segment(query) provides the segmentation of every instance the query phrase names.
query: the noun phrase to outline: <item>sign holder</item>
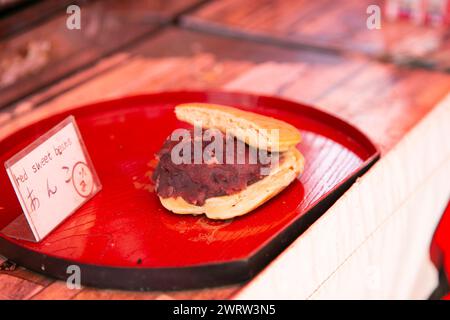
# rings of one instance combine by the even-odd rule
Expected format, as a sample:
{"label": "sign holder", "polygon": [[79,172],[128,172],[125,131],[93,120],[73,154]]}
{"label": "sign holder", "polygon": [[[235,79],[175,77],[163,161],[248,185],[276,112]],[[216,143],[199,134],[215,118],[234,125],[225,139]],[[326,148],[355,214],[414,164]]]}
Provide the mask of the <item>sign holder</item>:
{"label": "sign holder", "polygon": [[35,242],[39,242],[69,216],[98,193],[102,187],[77,125],[73,116],[69,116],[64,120],[4,163],[5,167],[23,211],[23,213],[0,231],[10,237]]}

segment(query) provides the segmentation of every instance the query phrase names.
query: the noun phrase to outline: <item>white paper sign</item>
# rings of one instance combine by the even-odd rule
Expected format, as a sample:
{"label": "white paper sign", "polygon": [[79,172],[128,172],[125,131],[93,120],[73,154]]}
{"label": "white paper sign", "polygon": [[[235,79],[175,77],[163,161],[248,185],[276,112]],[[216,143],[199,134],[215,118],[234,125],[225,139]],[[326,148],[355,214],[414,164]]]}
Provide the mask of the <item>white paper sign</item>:
{"label": "white paper sign", "polygon": [[[96,194],[102,187],[85,147],[74,118],[70,116],[30,145],[7,161],[5,165],[6,169],[24,213],[26,220],[21,217],[1,231],[10,236],[35,241],[40,241],[65,219]],[[26,234],[24,225],[27,221],[31,237]]]}

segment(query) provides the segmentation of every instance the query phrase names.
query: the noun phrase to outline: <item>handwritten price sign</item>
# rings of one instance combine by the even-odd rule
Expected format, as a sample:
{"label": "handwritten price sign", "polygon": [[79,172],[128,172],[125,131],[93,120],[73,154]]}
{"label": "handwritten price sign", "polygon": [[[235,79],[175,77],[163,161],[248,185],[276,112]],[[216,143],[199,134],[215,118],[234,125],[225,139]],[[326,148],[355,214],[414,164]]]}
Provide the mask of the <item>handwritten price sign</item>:
{"label": "handwritten price sign", "polygon": [[[71,116],[66,119],[9,160],[5,164],[8,175],[13,185],[26,219],[19,219],[6,228],[3,232],[15,237],[36,241],[40,241],[65,219],[91,198],[102,188],[73,117]],[[22,220],[27,223],[32,235],[31,239],[23,232],[24,226],[20,225]]]}

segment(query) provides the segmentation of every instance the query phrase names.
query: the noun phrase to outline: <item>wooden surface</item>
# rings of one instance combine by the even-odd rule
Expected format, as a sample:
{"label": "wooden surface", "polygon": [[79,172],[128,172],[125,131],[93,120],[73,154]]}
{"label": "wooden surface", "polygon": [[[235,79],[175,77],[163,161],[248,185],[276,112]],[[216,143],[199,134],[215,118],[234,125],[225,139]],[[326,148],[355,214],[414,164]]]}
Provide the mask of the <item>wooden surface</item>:
{"label": "wooden surface", "polygon": [[404,21],[391,21],[383,13],[381,30],[368,30],[366,23],[368,16],[366,10],[369,5],[375,4],[384,9],[385,0],[348,0],[344,1],[324,0],[309,1],[305,0],[262,1],[258,0],[243,1],[239,0],[220,0],[211,2],[195,11],[184,16],[181,23],[189,28],[278,44],[292,46],[307,46],[353,53],[363,53],[380,59],[394,61],[401,64],[409,64],[450,71],[450,27],[423,27]]}
{"label": "wooden surface", "polygon": [[0,7],[0,39],[3,39],[28,28],[34,24],[41,22],[59,12],[65,12],[65,8],[71,3],[75,3],[78,1],[62,0],[55,0],[33,1],[33,2],[26,0],[14,0],[9,2],[5,5]]}
{"label": "wooden surface", "polygon": [[[81,30],[69,30],[66,26],[67,15],[64,6],[46,5],[46,0],[37,8],[33,7],[24,11],[17,17],[11,17],[0,22],[0,109],[24,96],[55,82],[81,68],[93,63],[98,59],[111,53],[143,36],[155,31],[159,26],[169,23],[179,14],[199,3],[199,0],[143,1],[132,0],[128,1],[114,0],[110,1],[77,1],[81,11]],[[56,14],[32,27],[12,36],[1,35],[1,30],[7,31],[8,26],[17,27],[21,22],[29,18],[21,16],[30,11],[35,15],[41,12],[51,14],[47,7],[58,10]]]}
{"label": "wooden surface", "polygon": [[[65,14],[67,6],[73,4],[77,5],[82,9],[89,8],[93,2],[98,2],[94,5],[100,5],[107,13],[107,9],[104,4],[100,3],[103,0],[49,0],[31,1],[16,0],[10,2],[9,8],[0,7],[0,38],[5,38],[24,30],[29,29],[34,24],[38,24],[44,22],[54,16],[60,16]],[[200,4],[205,0],[131,0],[123,1],[109,0],[108,6],[114,7],[121,10],[131,12],[139,17],[145,14],[145,21],[159,23],[167,23],[173,20],[182,13]]]}
{"label": "wooden surface", "polygon": [[[132,46],[103,59],[98,63],[51,87],[28,97],[0,115],[0,139],[17,129],[46,116],[84,103],[132,94],[182,88],[221,88],[277,95],[295,100],[314,104],[355,124],[370,136],[381,148],[384,155],[388,155],[394,146],[450,91],[450,76],[437,72],[404,69],[388,64],[383,64],[364,58],[348,58],[338,55],[295,49],[289,50],[266,45],[169,28]],[[123,299],[228,298],[237,292],[241,286],[178,292],[148,292],[142,293],[86,288],[79,290],[69,290],[64,283],[49,279],[19,267],[16,271],[0,271],[0,293],[2,298],[39,299],[57,298],[72,299]]]}

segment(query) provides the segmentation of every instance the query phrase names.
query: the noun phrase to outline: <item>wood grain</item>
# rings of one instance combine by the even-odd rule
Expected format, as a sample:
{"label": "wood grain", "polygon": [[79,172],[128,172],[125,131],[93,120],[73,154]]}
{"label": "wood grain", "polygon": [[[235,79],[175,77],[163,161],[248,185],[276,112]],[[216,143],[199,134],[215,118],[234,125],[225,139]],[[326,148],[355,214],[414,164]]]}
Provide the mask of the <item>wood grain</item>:
{"label": "wood grain", "polygon": [[[274,94],[295,100],[311,103],[350,122],[360,128],[376,142],[385,154],[403,137],[404,133],[414,126],[450,90],[450,79],[449,75],[421,70],[400,69],[393,66],[375,63],[366,64],[357,59],[352,67],[339,65],[340,70],[335,66],[328,66],[324,69],[331,68],[337,83],[333,84],[324,84],[325,81],[334,79],[317,67],[310,70],[301,63],[264,63],[256,66],[250,71],[226,86],[227,90],[243,88],[252,92]],[[345,77],[341,74],[341,70],[347,70]]]}
{"label": "wood grain", "polygon": [[53,280],[47,277],[37,273],[31,271],[19,266],[18,265],[14,271],[0,271],[0,273],[8,275],[13,275],[14,277],[29,281],[41,286],[45,287],[49,285],[49,284],[53,282]]}
{"label": "wood grain", "polygon": [[4,273],[0,273],[0,300],[6,300],[4,299],[13,300],[17,300],[28,299],[41,290],[43,286],[27,280]]}
{"label": "wood grain", "polygon": [[[415,126],[445,95],[450,89],[450,75],[420,70],[411,70],[374,62],[361,57],[349,58],[343,56],[299,50],[289,50],[266,45],[218,37],[175,29],[168,29],[152,38],[119,52],[112,63],[105,62],[106,68],[78,74],[75,80],[66,80],[69,84],[61,86],[48,94],[44,91],[23,100],[6,113],[9,117],[0,130],[0,139],[21,127],[50,115],[84,103],[132,94],[184,88],[198,89],[207,88],[224,88],[278,95],[296,100],[312,103],[357,125],[372,137],[382,147],[384,154],[388,155],[394,146],[401,141],[405,133]],[[50,285],[40,285],[34,293],[36,298],[115,298],[154,298],[158,299],[199,298],[225,298],[235,293],[239,286],[184,292],[135,293],[85,288],[74,295],[63,284],[54,282]],[[300,269],[320,283],[330,275],[324,268],[316,278],[318,270]],[[24,285],[12,274],[5,280],[15,287]],[[332,232],[335,225],[331,215],[327,231]],[[339,262],[350,254],[351,250],[342,252]],[[334,244],[331,245],[320,252],[332,252]],[[364,189],[356,189],[355,193],[364,193]],[[305,269],[312,264],[302,265]]]}
{"label": "wood grain", "polygon": [[[199,0],[141,1],[113,1],[78,2],[82,16],[80,30],[69,30],[66,26],[66,20],[68,16],[64,10],[60,10],[58,14],[43,22],[36,27],[15,36],[0,41],[0,107],[5,106],[22,97],[57,81],[67,75],[79,70],[87,65],[148,33],[157,29],[159,25],[168,23],[180,13],[199,2]],[[16,25],[18,21],[14,20],[8,23]]]}
{"label": "wood grain", "polygon": [[103,290],[88,288],[77,294],[74,299],[79,300],[93,300],[97,299],[120,300],[128,300],[132,299],[147,300],[170,300],[174,299],[179,300],[191,299],[195,300],[210,299],[225,299],[229,297],[238,290],[236,286],[226,286],[228,287],[211,288],[199,290],[189,290],[173,292],[134,292],[114,290]]}
{"label": "wood grain", "polygon": [[409,64],[442,70],[449,70],[450,60],[450,48],[449,39],[450,29],[443,27],[435,27],[419,26],[406,21],[391,21],[383,14],[381,29],[369,30],[366,24],[368,16],[366,12],[367,7],[374,4],[384,8],[384,0],[359,0],[341,1],[325,0],[311,1],[285,0],[281,1],[261,0],[242,1],[238,0],[218,0],[210,3],[187,15],[182,18],[182,25],[193,29],[279,44],[302,47],[307,46],[331,50],[366,54],[385,60],[389,60],[401,64]]}
{"label": "wood grain", "polygon": [[19,0],[17,1],[10,1],[10,6],[6,8],[1,7],[0,16],[0,40],[31,27],[35,24],[43,21],[59,12],[65,12],[65,8],[70,4],[80,3],[81,1],[58,0],[30,1]]}
{"label": "wood grain", "polygon": [[[316,55],[306,51],[297,52],[264,45],[219,38],[176,29],[169,29],[157,35],[150,41],[144,41],[134,47],[119,52],[113,57],[98,65],[106,65],[96,77],[92,75],[96,72],[84,72],[76,77],[76,81],[67,80],[58,88],[53,91],[54,97],[46,90],[21,101],[2,115],[9,114],[8,120],[17,117],[16,121],[5,123],[0,133],[1,137],[25,124],[48,115],[85,103],[128,95],[165,90],[188,88],[192,89],[219,88],[255,66],[266,61],[296,61],[302,65],[311,67],[306,68],[310,73],[314,70],[331,74],[327,69],[331,68],[337,73],[333,77],[321,79],[319,89],[335,85],[347,70],[361,66],[363,62],[351,62],[341,57],[325,54]],[[40,103],[39,112],[28,112]],[[72,83],[82,84],[70,90]],[[305,90],[303,96],[308,97],[310,93]]]}
{"label": "wood grain", "polygon": [[60,300],[64,299],[65,300],[72,299],[81,291],[78,289],[69,289],[64,281],[52,281],[50,284],[44,287],[31,297],[29,297],[33,300]]}

